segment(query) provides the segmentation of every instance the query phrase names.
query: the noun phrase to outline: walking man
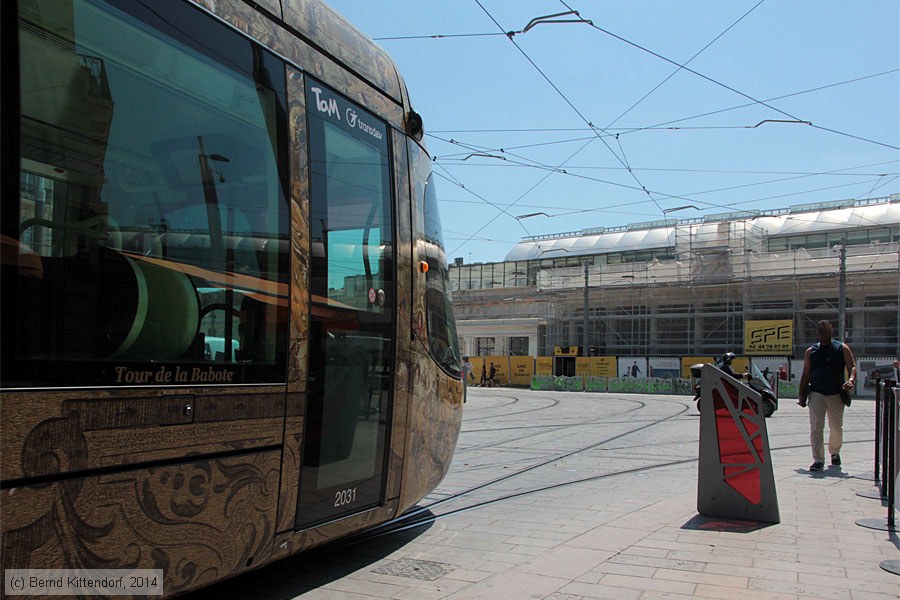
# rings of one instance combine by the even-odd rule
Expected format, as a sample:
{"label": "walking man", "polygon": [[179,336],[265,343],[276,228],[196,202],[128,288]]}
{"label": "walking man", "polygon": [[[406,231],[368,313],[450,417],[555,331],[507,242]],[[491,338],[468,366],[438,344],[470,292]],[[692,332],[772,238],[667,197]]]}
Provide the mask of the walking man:
{"label": "walking man", "polygon": [[[810,432],[810,441],[813,459],[809,471],[822,471],[824,467],[824,424],[827,416],[829,428],[828,448],[833,466],[841,466],[840,452],[842,444],[844,403],[841,396],[841,391],[848,391],[854,387],[856,379],[856,365],[853,353],[849,346],[841,341],[832,339],[833,329],[831,322],[822,320],[817,323],[816,330],[819,341],[805,351],[804,366],[799,387],[799,406],[809,408]],[[845,371],[849,372],[849,379],[844,380]]]}

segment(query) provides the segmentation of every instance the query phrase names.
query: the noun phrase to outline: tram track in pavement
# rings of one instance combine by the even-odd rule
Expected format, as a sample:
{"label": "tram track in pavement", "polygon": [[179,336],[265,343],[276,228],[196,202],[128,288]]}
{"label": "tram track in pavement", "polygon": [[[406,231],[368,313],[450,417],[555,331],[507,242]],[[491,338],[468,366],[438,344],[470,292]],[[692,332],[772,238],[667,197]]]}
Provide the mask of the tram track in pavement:
{"label": "tram track in pavement", "polygon": [[[655,470],[698,463],[697,457],[655,461],[640,466],[616,470],[545,485],[541,485],[494,496],[442,512],[434,513],[433,509],[446,505],[456,500],[462,500],[474,493],[565,459],[637,433],[659,424],[687,415],[696,417],[694,403],[671,399],[665,403],[680,405],[682,410],[654,420],[643,425],[565,453],[559,454],[514,472],[457,492],[414,509],[386,523],[321,548],[325,552],[386,537],[429,525],[441,519],[529,495],[571,486],[628,475],[638,475]],[[808,449],[808,443],[770,446],[770,453]],[[638,448],[648,449],[647,443],[614,448],[618,451]],[[658,445],[686,443],[697,439],[689,440],[669,440]],[[844,442],[846,443],[873,443],[871,438]],[[583,425],[587,423],[573,423],[569,427]],[[857,430],[845,430],[846,434]],[[505,415],[494,415],[499,418]],[[597,420],[599,424],[605,421]]]}
{"label": "tram track in pavement", "polygon": [[[538,399],[547,400],[551,402],[549,405],[536,407],[514,412],[502,413],[494,415],[487,415],[470,418],[466,422],[470,422],[478,421],[500,417],[514,417],[523,414],[544,410],[548,410],[557,406],[560,402],[559,400],[546,397],[538,397]],[[495,409],[510,406],[516,404],[522,400],[520,397],[514,396],[501,395],[500,398],[508,398],[514,400],[511,402],[497,404],[491,407]]]}
{"label": "tram track in pavement", "polygon": [[[657,469],[699,462],[697,458],[689,458],[662,462],[585,477],[510,493],[491,498],[468,505],[437,514],[431,513],[430,508],[451,499],[443,499],[420,508],[379,526],[328,546],[327,551],[366,542],[428,525],[447,517],[470,511],[504,501],[542,492],[619,476],[639,474]],[[770,452],[805,449],[809,447],[807,443],[770,448]],[[485,484],[476,488],[455,494],[453,498],[457,498],[467,493],[488,486]],[[848,443],[872,443],[873,440],[856,440]]]}
{"label": "tram track in pavement", "polygon": [[[567,418],[569,422],[561,424],[511,426],[473,430],[463,429],[461,433],[484,433],[506,431],[513,431],[523,429],[545,428],[545,430],[537,433],[529,432],[513,438],[473,445],[458,448],[462,452],[495,447],[535,436],[541,436],[572,427],[581,426],[588,426],[602,424],[615,424],[619,422],[609,419],[634,413],[646,407],[646,402],[629,398],[621,401],[634,403],[638,406],[594,420],[583,422],[571,422],[571,418]],[[494,415],[470,419],[468,422],[490,418],[507,418],[537,410],[548,409],[559,404],[559,400],[551,399],[555,402],[550,406],[510,414]],[[549,399],[544,397],[538,397],[542,399]]]}
{"label": "tram track in pavement", "polygon": [[[615,471],[543,486],[502,495],[437,514],[432,513],[432,509],[463,498],[473,493],[523,475],[535,470],[650,428],[685,414],[691,407],[682,404],[682,409],[672,414],[653,420],[642,425],[578,448],[545,459],[524,468],[452,494],[424,505],[419,506],[399,517],[338,543],[340,545],[350,545],[432,523],[438,519],[510,499],[557,488],[622,475],[638,473],[649,470],[695,462],[697,458],[681,459]],[[560,428],[586,425],[590,423],[578,423]]]}
{"label": "tram track in pavement", "polygon": [[[658,461],[636,467],[621,469],[503,494],[435,514],[432,510],[482,490],[583,452],[589,451],[663,423],[691,413],[694,409],[693,403],[674,399],[665,403],[680,405],[682,409],[672,414],[655,419],[643,425],[576,449],[546,459],[514,472],[468,488],[429,503],[419,506],[395,519],[338,543],[350,545],[428,525],[440,519],[520,497],[573,485],[581,484],[619,476],[640,474],[658,469],[696,463],[697,457]],[[788,450],[800,450],[808,448],[808,444],[791,444],[780,446],[769,446],[770,453]],[[585,423],[576,423],[562,428],[609,422],[608,417]],[[648,449],[646,443],[635,446],[616,447],[616,451],[638,448]],[[665,445],[697,441],[693,438],[689,440],[670,440],[658,445]],[[866,439],[846,443],[870,443],[874,440]],[[639,401],[643,408],[648,403]],[[850,433],[853,429],[844,431]]]}

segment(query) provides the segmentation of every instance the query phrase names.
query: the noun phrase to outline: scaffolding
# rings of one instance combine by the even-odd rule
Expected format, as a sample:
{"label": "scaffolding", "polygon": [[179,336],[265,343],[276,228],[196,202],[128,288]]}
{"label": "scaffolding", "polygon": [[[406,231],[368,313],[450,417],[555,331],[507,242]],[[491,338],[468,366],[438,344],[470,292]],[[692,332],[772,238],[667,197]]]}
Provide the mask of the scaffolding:
{"label": "scaffolding", "polygon": [[[795,355],[815,338],[814,324],[820,319],[839,320],[841,258],[833,247],[790,247],[771,252],[767,231],[739,214],[716,219],[685,221],[665,226],[672,245],[664,249],[663,258],[612,263],[602,254],[452,266],[451,275],[457,319],[507,319],[512,305],[515,316],[538,318],[543,325],[540,354],[551,354],[554,346],[583,346],[585,321],[588,326],[586,351],[602,355],[631,356],[659,355],[712,355],[741,350],[746,320],[792,320],[795,331]],[[845,247],[846,301],[845,317],[846,339],[859,354],[900,356],[900,225],[891,224],[888,236]],[[843,242],[856,234],[851,230],[841,233]],[[460,284],[473,281],[475,268],[480,286]],[[583,295],[587,294],[588,315],[585,320]]]}

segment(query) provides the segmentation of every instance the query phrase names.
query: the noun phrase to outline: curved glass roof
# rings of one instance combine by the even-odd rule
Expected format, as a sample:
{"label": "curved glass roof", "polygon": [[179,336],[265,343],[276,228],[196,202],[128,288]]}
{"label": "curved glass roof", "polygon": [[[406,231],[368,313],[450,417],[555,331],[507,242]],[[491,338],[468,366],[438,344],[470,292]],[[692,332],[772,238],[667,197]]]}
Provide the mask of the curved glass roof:
{"label": "curved glass roof", "polygon": [[670,220],[605,229],[599,228],[553,235],[535,236],[523,239],[512,248],[504,260],[509,261],[601,254],[634,250],[661,249],[675,247],[676,229],[683,231],[689,227],[691,236],[714,236],[720,229],[723,222],[746,222],[763,230],[768,236],[785,236],[851,229],[900,225],[900,197],[892,197],[876,203],[869,201],[850,201],[797,206],[771,211],[729,213],[725,215],[710,215],[701,219]]}

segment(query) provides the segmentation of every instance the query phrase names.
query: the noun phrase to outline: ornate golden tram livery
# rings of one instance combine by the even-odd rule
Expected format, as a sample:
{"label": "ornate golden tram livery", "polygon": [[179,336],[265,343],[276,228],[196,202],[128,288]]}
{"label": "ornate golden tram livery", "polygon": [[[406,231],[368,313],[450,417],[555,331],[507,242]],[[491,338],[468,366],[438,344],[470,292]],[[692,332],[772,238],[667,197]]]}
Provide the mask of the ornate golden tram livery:
{"label": "ornate golden tram livery", "polygon": [[0,434],[0,518],[3,569],[162,569],[166,596],[182,593],[396,517],[437,486],[449,467],[461,420],[462,396],[457,340],[429,157],[422,144],[422,121],[412,109],[405,86],[389,57],[324,4],[310,0],[21,0],[3,3],[2,296]]}

